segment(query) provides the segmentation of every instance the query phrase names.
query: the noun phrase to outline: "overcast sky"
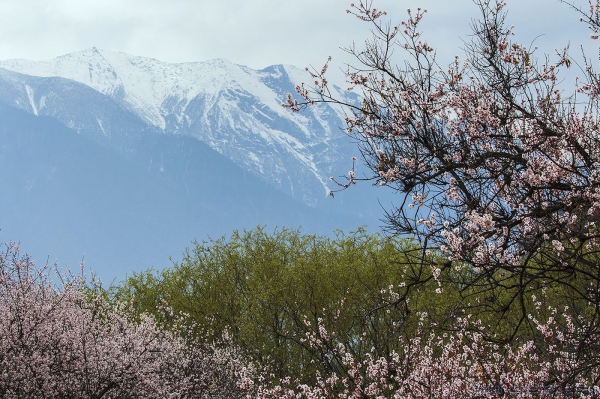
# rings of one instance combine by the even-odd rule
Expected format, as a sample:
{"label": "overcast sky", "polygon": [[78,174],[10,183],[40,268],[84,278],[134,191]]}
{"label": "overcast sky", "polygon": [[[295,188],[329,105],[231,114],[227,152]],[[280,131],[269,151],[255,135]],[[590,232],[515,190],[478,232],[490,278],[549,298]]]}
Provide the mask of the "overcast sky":
{"label": "overcast sky", "polygon": [[[333,56],[333,67],[340,67],[348,60],[339,49],[354,42],[362,43],[368,32],[367,26],[344,12],[351,1],[343,0],[9,0],[0,2],[0,59],[23,58],[41,60],[92,47],[151,57],[170,62],[198,61],[221,58],[257,69],[280,63],[303,67],[308,65],[321,66],[329,54]],[[569,43],[577,49],[581,42],[590,47],[589,33],[576,14],[558,0],[508,0],[509,18],[522,42],[529,43],[538,35],[543,35],[536,43],[546,52]],[[469,21],[477,15],[477,7],[469,0],[375,0],[375,5],[388,11],[390,17],[396,21],[405,16],[407,8],[423,7],[429,10],[423,26],[427,40],[440,50],[440,56],[448,57],[461,52],[457,48],[469,33]],[[572,0],[585,8],[587,0]]]}

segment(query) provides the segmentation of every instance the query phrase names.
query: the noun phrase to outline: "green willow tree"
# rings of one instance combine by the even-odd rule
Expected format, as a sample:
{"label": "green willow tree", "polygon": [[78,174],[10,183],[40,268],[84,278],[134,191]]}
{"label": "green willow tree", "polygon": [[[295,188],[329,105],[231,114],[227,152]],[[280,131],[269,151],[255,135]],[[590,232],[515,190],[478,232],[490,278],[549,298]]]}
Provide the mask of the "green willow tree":
{"label": "green willow tree", "polygon": [[[424,253],[409,240],[370,235],[361,229],[346,235],[339,232],[335,238],[302,234],[297,230],[282,229],[270,234],[259,228],[250,231],[234,232],[228,240],[224,238],[200,243],[187,250],[182,261],[161,272],[151,270],[134,275],[112,292],[118,299],[132,298],[137,311],[153,313],[168,322],[160,308],[166,303],[176,312],[189,314],[189,320],[220,337],[223,330],[228,330],[235,344],[259,364],[271,372],[276,379],[289,375],[315,375],[315,371],[330,372],[340,366],[330,357],[331,348],[315,348],[306,338],[321,326],[336,335],[336,342],[342,342],[353,355],[362,357],[373,350],[375,354],[386,355],[399,345],[398,337],[410,333],[417,325],[411,321],[417,312],[427,311],[431,318],[441,322],[454,313],[459,297],[447,291],[443,301],[430,294],[438,285],[430,266],[422,267]],[[436,262],[427,254],[429,265]],[[454,303],[448,297],[457,299]]]}

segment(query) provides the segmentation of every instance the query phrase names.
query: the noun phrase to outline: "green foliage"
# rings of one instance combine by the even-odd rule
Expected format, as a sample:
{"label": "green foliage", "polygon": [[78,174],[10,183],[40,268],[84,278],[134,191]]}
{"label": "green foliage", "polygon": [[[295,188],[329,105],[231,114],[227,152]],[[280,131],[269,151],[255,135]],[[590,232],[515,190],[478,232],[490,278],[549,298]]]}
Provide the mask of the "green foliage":
{"label": "green foliage", "polygon": [[169,321],[162,308],[166,303],[177,313],[188,313],[190,322],[214,333],[217,339],[223,330],[228,329],[235,343],[260,364],[265,366],[278,377],[289,375],[315,375],[314,370],[328,371],[338,367],[326,357],[327,348],[315,349],[306,341],[307,333],[323,325],[354,355],[361,356],[373,351],[384,356],[398,345],[398,337],[409,332],[417,324],[408,322],[417,310],[425,310],[436,317],[450,314],[450,293],[446,292],[442,302],[433,294],[438,284],[432,277],[431,258],[410,240],[371,235],[360,229],[347,235],[338,232],[335,239],[313,235],[303,235],[297,230],[282,229],[268,235],[261,227],[250,231],[234,232],[228,240],[224,238],[198,243],[186,252],[182,262],[161,272],[151,270],[134,275],[114,290],[113,295],[120,300],[133,298],[134,306],[141,312],[153,313],[165,322]]}

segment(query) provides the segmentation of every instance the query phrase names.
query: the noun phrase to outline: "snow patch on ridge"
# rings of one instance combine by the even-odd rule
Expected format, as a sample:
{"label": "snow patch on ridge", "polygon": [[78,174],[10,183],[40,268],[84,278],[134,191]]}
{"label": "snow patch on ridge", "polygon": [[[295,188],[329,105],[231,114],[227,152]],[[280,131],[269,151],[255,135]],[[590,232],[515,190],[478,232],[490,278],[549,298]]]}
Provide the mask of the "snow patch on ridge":
{"label": "snow patch on ridge", "polygon": [[101,130],[104,134],[106,136],[108,135],[104,128],[103,124],[101,119],[97,118],[96,119],[96,120]]}
{"label": "snow patch on ridge", "polygon": [[32,88],[28,85],[26,83],[25,88],[26,92],[34,115],[38,116],[38,111],[37,107],[35,103],[34,93]]}

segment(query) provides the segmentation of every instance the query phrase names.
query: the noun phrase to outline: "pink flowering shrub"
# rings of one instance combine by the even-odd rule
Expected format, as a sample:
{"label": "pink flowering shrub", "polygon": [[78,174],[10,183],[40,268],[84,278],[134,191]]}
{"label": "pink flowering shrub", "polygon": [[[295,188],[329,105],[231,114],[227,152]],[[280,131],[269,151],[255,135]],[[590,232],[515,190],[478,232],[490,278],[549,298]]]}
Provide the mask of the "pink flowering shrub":
{"label": "pink flowering shrub", "polygon": [[180,334],[169,332],[159,327],[152,317],[142,314],[134,316],[126,302],[113,305],[106,302],[101,292],[85,290],[81,279],[70,275],[59,284],[56,280],[62,280],[58,273],[53,278],[49,266],[39,268],[25,255],[21,256],[17,246],[11,244],[0,255],[0,396],[4,398],[219,398],[244,397],[252,385],[250,377],[253,369],[245,366],[239,353],[230,345],[200,347],[200,342],[189,342]]}
{"label": "pink flowering shrub", "polygon": [[[599,355],[594,353],[595,365],[590,368],[588,359],[579,352],[590,342],[577,342],[582,333],[572,318],[555,308],[550,308],[546,320],[531,318],[544,340],[540,342],[525,340],[502,344],[489,341],[483,333],[471,328],[473,326],[485,328],[479,320],[472,320],[470,314],[457,319],[455,331],[447,332],[427,328],[427,314],[421,314],[416,335],[411,338],[399,337],[399,350],[391,350],[386,356],[376,356],[374,352],[358,358],[320,324],[306,338],[311,345],[324,349],[323,360],[333,365],[334,371],[326,375],[317,374],[317,384],[307,385],[291,377],[274,386],[263,385],[259,388],[258,397],[262,399],[289,398],[323,399],[328,398],[446,398],[459,399],[508,397],[513,398],[600,398],[600,387],[596,386],[600,375]],[[581,369],[586,369],[586,373],[579,373]]]}

